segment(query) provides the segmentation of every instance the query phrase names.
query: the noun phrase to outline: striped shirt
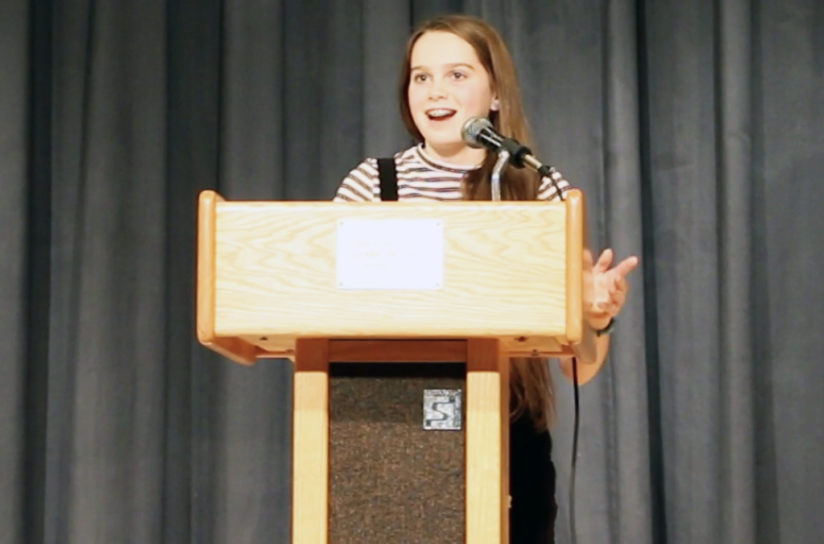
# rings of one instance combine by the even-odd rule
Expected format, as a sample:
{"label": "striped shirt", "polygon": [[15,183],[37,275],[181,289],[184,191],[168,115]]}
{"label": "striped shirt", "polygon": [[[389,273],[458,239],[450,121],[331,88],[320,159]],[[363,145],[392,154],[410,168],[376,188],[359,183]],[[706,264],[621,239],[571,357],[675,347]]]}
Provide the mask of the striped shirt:
{"label": "striped shirt", "polygon": [[[470,171],[479,167],[455,165],[436,160],[427,155],[421,143],[395,155],[399,200],[427,200],[448,201],[463,200],[462,188],[464,176]],[[334,200],[338,202],[359,202],[380,201],[380,184],[376,158],[367,158],[348,174],[339,187]],[[556,186],[565,192],[569,188],[569,184],[558,171],[552,169],[552,179],[544,176],[538,192],[537,200],[552,200],[557,198]]]}

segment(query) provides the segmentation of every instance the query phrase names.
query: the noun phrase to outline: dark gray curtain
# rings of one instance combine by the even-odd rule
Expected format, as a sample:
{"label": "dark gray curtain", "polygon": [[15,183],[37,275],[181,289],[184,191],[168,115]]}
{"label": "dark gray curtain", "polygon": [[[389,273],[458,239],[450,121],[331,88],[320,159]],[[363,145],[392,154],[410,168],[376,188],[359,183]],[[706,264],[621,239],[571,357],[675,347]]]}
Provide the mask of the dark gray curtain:
{"label": "dark gray curtain", "polygon": [[[408,144],[397,113],[395,81],[406,37],[414,24],[436,13],[462,11],[483,16],[501,30],[515,55],[539,153],[587,193],[591,244],[643,259],[616,333],[609,365],[582,391],[581,438],[574,494],[578,543],[815,543],[824,538],[824,395],[824,288],[817,275],[824,266],[824,4],[818,0],[614,1],[376,1],[133,0],[123,2],[6,0],[0,4],[0,229],[0,541],[12,543],[164,542],[239,543],[289,541],[291,367],[285,360],[262,361],[251,369],[232,364],[195,343],[193,318],[195,201],[198,190],[214,187],[229,199],[330,199],[339,180],[364,156],[386,155]],[[554,458],[559,471],[557,541],[570,542],[568,519],[572,397],[571,385],[558,376]]]}

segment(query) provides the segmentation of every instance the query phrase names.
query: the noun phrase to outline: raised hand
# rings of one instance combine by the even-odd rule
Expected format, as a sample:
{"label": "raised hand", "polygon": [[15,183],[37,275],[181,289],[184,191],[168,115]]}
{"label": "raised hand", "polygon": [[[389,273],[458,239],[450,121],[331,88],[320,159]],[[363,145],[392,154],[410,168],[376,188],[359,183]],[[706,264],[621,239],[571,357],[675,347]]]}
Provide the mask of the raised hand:
{"label": "raised hand", "polygon": [[592,303],[586,308],[588,324],[596,329],[602,329],[619,313],[626,300],[629,289],[627,278],[628,274],[638,266],[640,260],[635,255],[626,258],[613,267],[614,254],[613,250],[608,248],[603,251],[592,269]]}

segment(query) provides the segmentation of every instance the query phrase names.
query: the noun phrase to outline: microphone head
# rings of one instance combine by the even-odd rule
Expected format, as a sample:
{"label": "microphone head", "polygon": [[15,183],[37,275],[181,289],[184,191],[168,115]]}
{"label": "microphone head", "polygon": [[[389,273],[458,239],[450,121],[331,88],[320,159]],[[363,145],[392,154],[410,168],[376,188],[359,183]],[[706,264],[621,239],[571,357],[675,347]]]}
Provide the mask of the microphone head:
{"label": "microphone head", "polygon": [[478,116],[468,118],[465,122],[462,129],[462,138],[470,147],[477,148],[481,148],[486,147],[481,138],[482,133],[486,130],[494,130],[492,123],[486,118]]}

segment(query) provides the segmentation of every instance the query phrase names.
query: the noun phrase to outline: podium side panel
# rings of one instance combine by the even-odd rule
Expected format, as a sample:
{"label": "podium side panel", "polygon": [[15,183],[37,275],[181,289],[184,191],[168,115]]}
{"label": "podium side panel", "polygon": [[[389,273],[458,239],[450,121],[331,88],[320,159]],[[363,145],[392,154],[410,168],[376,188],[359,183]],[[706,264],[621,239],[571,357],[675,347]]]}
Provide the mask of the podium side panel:
{"label": "podium side panel", "polygon": [[258,349],[254,344],[238,337],[226,338],[218,337],[215,330],[216,309],[215,305],[216,277],[216,230],[217,226],[216,211],[219,202],[223,202],[223,198],[213,190],[205,190],[200,193],[198,201],[197,277],[196,318],[196,328],[198,340],[205,346],[241,364],[251,364],[256,361]]}
{"label": "podium side panel", "polygon": [[581,342],[583,335],[583,306],[584,296],[583,273],[585,269],[591,274],[592,262],[591,256],[586,263],[584,252],[586,248],[584,195],[580,190],[571,190],[567,195],[566,202],[567,212],[566,216],[567,224],[566,232],[567,240],[566,248],[567,254],[567,267],[566,338],[571,343]]}

